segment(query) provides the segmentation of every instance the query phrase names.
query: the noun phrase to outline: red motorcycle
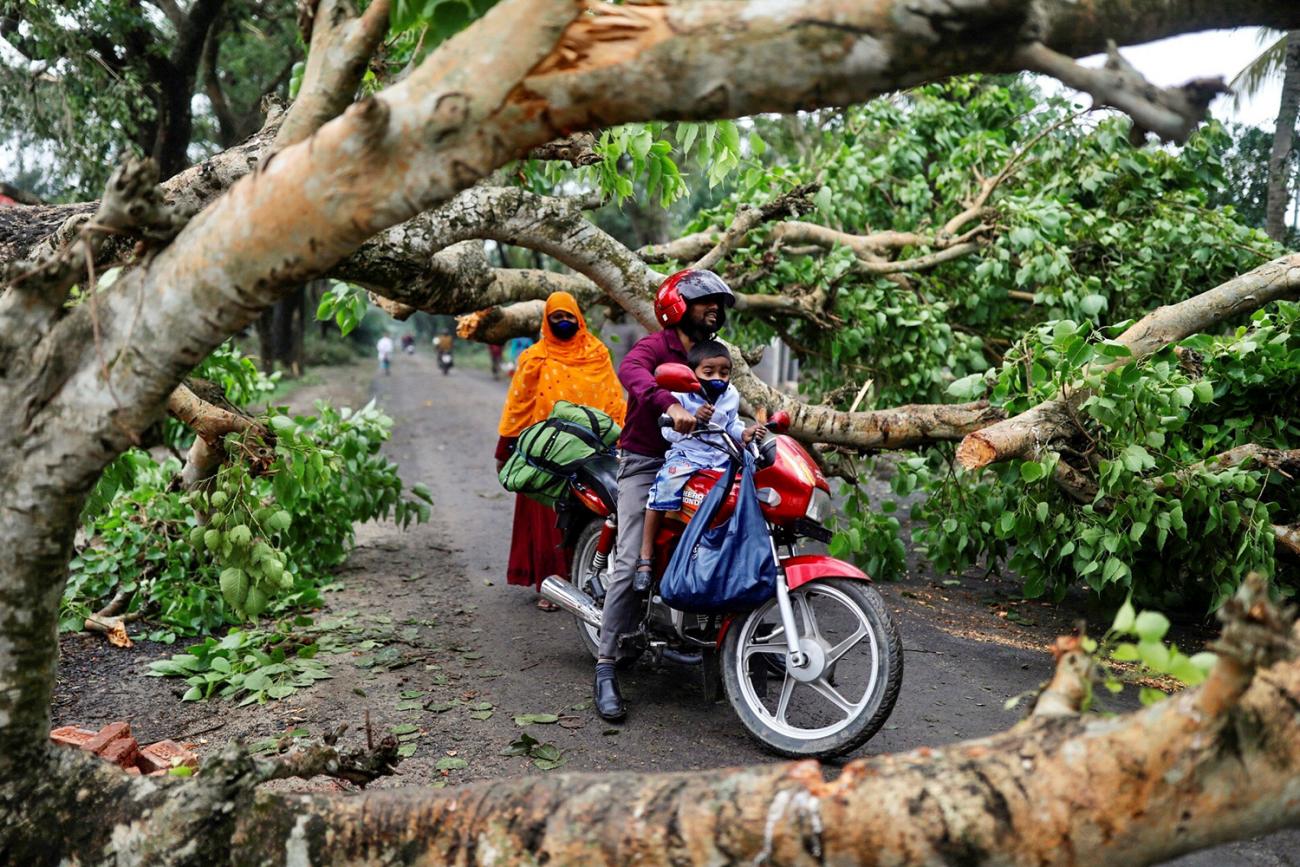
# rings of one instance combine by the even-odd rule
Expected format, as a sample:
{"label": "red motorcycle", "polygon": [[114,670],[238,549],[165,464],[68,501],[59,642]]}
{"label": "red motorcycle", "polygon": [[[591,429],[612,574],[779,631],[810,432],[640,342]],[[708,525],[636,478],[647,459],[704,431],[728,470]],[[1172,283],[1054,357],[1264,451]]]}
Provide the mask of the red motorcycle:
{"label": "red motorcycle", "polygon": [[[830,757],[850,752],[865,743],[889,718],[901,685],[903,662],[900,635],[871,579],[858,568],[824,554],[798,554],[795,548],[804,538],[826,543],[832,536],[823,523],[832,511],[829,487],[815,462],[796,441],[782,434],[789,417],[779,412],[767,426],[770,432],[760,446],[748,445],[756,459],[755,486],[770,532],[769,545],[779,573],[774,598],[753,611],[725,615],[689,613],[668,607],[657,594],[658,582],[685,527],[723,471],[698,472],[685,487],[682,510],[667,514],[656,541],[656,571],[636,632],[622,641],[632,660],[648,651],[654,659],[704,667],[707,691],[723,690],[748,733],[774,752],[791,757]],[[580,465],[570,481],[570,500],[560,508],[561,522],[575,548],[572,583],[553,575],[543,580],[542,595],[575,615],[581,640],[593,656],[597,654],[603,602],[617,531],[617,459],[610,455],[598,455]],[[670,364],[655,372],[659,386],[681,392],[700,388],[693,372],[686,365]],[[741,448],[717,425],[704,425],[691,435],[728,453],[738,467]],[[725,522],[735,507],[738,485],[734,485],[716,521]]]}

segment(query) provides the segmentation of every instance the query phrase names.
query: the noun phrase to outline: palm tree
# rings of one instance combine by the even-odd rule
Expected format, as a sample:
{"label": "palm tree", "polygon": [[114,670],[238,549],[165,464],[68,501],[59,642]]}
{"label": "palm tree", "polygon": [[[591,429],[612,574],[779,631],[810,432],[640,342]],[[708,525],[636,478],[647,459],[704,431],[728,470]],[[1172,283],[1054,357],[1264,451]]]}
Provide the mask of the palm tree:
{"label": "palm tree", "polygon": [[1288,204],[1289,192],[1286,181],[1288,160],[1291,155],[1298,111],[1300,107],[1300,29],[1281,34],[1266,30],[1261,32],[1261,42],[1271,41],[1261,54],[1236,76],[1231,84],[1238,104],[1243,96],[1257,92],[1265,83],[1281,74],[1283,81],[1279,109],[1269,163],[1265,231],[1273,239],[1283,241],[1286,236],[1285,212]]}

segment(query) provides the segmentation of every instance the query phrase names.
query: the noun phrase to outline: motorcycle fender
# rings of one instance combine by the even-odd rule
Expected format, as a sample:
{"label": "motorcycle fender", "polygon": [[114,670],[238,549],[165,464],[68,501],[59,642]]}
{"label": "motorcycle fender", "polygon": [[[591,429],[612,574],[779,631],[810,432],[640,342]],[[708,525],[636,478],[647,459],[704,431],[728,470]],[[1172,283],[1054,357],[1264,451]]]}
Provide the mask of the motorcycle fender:
{"label": "motorcycle fender", "polygon": [[[811,554],[787,558],[782,561],[788,588],[792,590],[817,579],[835,577],[874,583],[869,575],[851,564],[827,555]],[[729,630],[738,617],[729,614],[724,617],[716,641],[716,647],[721,648]]]}
{"label": "motorcycle fender", "polygon": [[782,561],[789,589],[793,590],[811,581],[821,578],[837,577],[873,583],[871,579],[866,573],[854,566],[841,560],[823,554],[810,554],[791,557]]}

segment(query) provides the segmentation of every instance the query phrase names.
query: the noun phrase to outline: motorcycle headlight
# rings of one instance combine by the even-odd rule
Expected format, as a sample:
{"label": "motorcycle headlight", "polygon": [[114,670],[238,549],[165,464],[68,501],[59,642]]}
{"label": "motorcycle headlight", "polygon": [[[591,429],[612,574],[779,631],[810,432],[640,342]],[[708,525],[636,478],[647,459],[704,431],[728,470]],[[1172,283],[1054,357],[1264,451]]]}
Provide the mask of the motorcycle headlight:
{"label": "motorcycle headlight", "polygon": [[831,514],[831,498],[827,491],[818,488],[813,490],[805,516],[812,521],[823,524]]}

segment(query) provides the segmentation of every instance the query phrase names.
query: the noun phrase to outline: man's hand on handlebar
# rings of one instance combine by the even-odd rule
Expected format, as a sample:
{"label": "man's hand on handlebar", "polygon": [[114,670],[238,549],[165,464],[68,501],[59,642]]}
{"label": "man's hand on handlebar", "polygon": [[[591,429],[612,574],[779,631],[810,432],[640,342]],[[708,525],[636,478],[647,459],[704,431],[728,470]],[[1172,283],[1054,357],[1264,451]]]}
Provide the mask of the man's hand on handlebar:
{"label": "man's hand on handlebar", "polygon": [[715,407],[711,404],[704,404],[696,410],[694,417],[699,424],[708,424],[711,420],[715,411]]}
{"label": "man's hand on handlebar", "polygon": [[742,442],[747,445],[752,441],[762,442],[768,432],[765,424],[755,424],[744,429],[742,436]]}
{"label": "man's hand on handlebar", "polygon": [[[667,414],[672,420],[674,430],[681,434],[689,434],[694,430],[696,423],[696,416],[691,413],[678,403],[673,403],[667,409]],[[712,413],[710,408],[710,418]]]}

